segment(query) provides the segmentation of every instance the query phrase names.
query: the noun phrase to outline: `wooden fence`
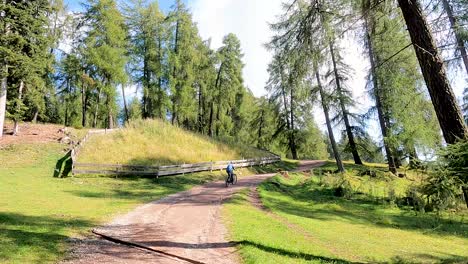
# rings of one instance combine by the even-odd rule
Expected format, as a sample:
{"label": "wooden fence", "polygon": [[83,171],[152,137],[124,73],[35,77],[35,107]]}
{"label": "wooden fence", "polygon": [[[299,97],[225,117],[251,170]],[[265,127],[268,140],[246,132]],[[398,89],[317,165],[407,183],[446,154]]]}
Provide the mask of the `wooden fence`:
{"label": "wooden fence", "polygon": [[281,160],[279,156],[272,156],[270,157],[265,157],[261,158],[226,161],[217,161],[187,164],[160,166],[123,165],[117,164],[103,164],[81,163],[73,163],[72,173],[75,175],[80,174],[96,174],[119,175],[127,175],[150,176],[158,177],[205,171],[221,170],[225,169],[230,161],[236,168],[270,164]]}

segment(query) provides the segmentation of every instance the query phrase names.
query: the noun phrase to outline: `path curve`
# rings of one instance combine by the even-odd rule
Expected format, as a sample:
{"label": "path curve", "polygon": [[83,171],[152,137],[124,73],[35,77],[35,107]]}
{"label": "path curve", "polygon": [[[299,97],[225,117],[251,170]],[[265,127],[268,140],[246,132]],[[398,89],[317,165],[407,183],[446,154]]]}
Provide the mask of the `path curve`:
{"label": "path curve", "polygon": [[[210,183],[190,189],[138,207],[134,210],[123,216],[117,218],[107,225],[94,229],[95,233],[117,240],[131,243],[148,249],[122,245],[100,238],[76,241],[69,260],[64,262],[69,264],[82,263],[160,263],[164,264],[175,263],[240,263],[234,244],[226,241],[227,231],[221,220],[221,206],[224,201],[240,190],[256,186],[266,179],[275,175],[274,173],[248,176],[239,179],[236,185],[226,188],[223,183],[219,181]],[[322,165],[322,161],[302,161],[296,171],[304,171]]]}

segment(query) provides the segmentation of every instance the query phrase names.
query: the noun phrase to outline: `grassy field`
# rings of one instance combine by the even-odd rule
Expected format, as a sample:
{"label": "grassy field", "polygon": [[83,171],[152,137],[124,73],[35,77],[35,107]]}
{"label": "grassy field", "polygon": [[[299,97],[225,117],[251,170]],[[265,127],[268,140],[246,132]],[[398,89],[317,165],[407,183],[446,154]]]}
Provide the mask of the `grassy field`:
{"label": "grassy field", "polygon": [[212,161],[242,159],[240,158],[262,157],[270,155],[270,153],[240,145],[233,145],[221,143],[213,140],[208,137],[202,136],[173,126],[167,123],[156,120],[140,120],[132,123],[124,130],[108,135],[98,135],[91,137],[88,142],[82,150],[78,159],[81,162],[126,164],[135,165],[166,165]]}
{"label": "grassy field", "polygon": [[[158,199],[164,196],[191,188],[192,186],[217,179],[224,179],[225,172],[201,173],[155,179],[141,178],[118,178],[94,176],[86,176],[63,178],[53,178],[55,163],[65,154],[64,150],[65,146],[54,142],[5,145],[0,147],[0,263],[52,263],[62,259],[67,249],[67,242],[70,238],[89,235],[90,229],[106,221],[119,214],[123,214],[140,204]],[[277,169],[275,165],[237,171],[239,176],[246,175],[257,172],[270,172]],[[294,163],[280,163],[282,167],[294,167]],[[203,151],[197,148],[198,153]]]}
{"label": "grassy field", "polygon": [[[406,208],[400,208],[382,198],[385,191],[370,193],[370,189],[362,189],[348,198],[336,197],[332,187],[339,179],[329,179],[336,176],[311,177],[304,174],[289,174],[289,178],[276,176],[261,185],[258,191],[265,209],[253,205],[251,196],[246,192],[237,195],[225,206],[223,215],[230,230],[230,239],[238,243],[244,263],[427,263],[468,263],[468,214],[464,212],[451,215],[447,214],[438,215],[426,213],[422,214]],[[355,190],[359,182],[375,186],[394,185],[397,192],[412,184],[412,180],[374,178],[349,176],[353,182]],[[314,171],[318,174],[333,167],[332,163]],[[351,172],[356,168],[349,166]]]}

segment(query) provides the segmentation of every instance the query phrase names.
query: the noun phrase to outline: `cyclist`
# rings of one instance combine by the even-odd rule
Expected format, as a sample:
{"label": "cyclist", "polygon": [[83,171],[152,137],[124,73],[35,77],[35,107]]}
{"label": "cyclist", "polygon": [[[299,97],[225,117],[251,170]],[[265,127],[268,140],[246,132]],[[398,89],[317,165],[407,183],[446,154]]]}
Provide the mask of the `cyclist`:
{"label": "cyclist", "polygon": [[226,168],[226,172],[227,172],[229,178],[228,181],[231,182],[233,181],[233,172],[235,168],[234,167],[232,163],[233,162],[229,162],[229,163]]}

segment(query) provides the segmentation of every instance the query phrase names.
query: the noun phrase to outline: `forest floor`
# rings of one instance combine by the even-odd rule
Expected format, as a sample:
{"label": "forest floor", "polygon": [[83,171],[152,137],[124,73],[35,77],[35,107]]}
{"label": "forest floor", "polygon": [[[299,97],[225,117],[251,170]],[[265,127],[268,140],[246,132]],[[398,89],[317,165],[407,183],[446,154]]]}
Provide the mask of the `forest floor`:
{"label": "forest floor", "polygon": [[[23,143],[39,143],[58,142],[63,136],[64,138],[64,133],[59,132],[59,128],[60,129],[64,128],[64,126],[55,124],[36,124],[28,122],[20,122],[18,135],[13,136],[13,121],[6,121],[4,127],[4,133],[2,139],[0,139],[0,148],[9,145]],[[84,136],[87,130],[79,130],[71,128],[66,128],[70,131],[77,137]]]}

